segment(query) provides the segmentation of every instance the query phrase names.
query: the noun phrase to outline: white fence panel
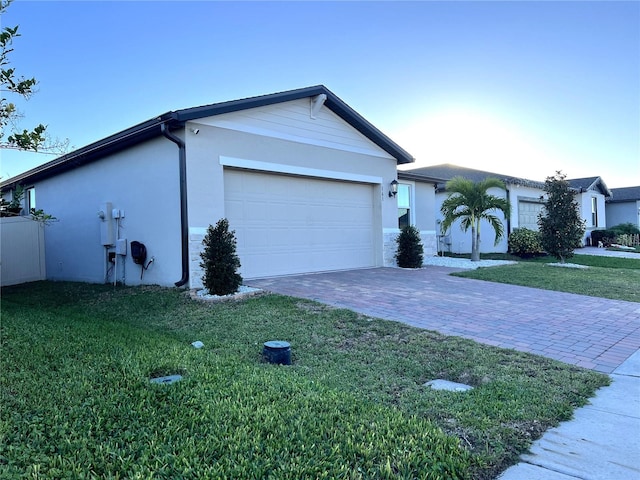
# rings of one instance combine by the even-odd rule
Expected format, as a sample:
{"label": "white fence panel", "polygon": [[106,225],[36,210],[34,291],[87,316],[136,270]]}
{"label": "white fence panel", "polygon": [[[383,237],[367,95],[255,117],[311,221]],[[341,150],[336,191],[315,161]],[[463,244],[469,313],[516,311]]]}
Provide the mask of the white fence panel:
{"label": "white fence panel", "polygon": [[44,232],[44,225],[27,217],[7,217],[0,219],[0,286],[6,286],[46,279]]}

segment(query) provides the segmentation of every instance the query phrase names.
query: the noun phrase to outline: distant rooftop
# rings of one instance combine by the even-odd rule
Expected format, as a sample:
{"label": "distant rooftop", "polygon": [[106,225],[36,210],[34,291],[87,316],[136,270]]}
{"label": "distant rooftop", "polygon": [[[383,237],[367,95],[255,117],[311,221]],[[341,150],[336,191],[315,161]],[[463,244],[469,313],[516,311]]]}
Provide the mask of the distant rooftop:
{"label": "distant rooftop", "polygon": [[608,199],[608,202],[613,203],[631,201],[636,201],[640,200],[640,186],[632,186],[634,187],[615,188],[611,189],[612,197]]}
{"label": "distant rooftop", "polygon": [[[466,178],[474,182],[478,182],[490,177],[498,178],[507,184],[524,186],[543,189],[545,185],[544,182],[518,177],[510,176],[493,172],[468,168],[450,164],[441,164],[432,166],[405,170],[405,179],[410,175],[415,179],[422,179],[427,180],[440,178],[441,179],[449,180],[457,176]],[[567,180],[571,188],[577,191],[582,192],[590,190],[597,190],[607,197],[611,196],[611,192],[607,187],[601,177],[587,177],[589,178],[571,179]]]}
{"label": "distant rooftop", "polygon": [[535,188],[544,188],[544,182],[537,181],[491,172],[463,167],[451,164],[442,164],[432,166],[405,170],[404,172],[416,177],[423,177],[426,179],[437,178],[449,180],[457,176],[460,176],[476,182],[481,181],[490,177],[498,178],[507,184],[511,184],[534,187]]}

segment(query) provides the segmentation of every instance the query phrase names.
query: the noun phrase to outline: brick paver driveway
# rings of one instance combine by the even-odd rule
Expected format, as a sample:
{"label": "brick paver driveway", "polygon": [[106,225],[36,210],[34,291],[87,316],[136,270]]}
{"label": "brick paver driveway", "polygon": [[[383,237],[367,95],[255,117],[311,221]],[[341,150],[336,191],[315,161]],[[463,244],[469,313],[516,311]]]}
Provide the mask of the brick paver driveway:
{"label": "brick paver driveway", "polygon": [[249,285],[276,293],[315,300],[326,304],[350,309],[371,316],[403,322],[418,327],[467,338],[483,343],[537,354],[602,372],[609,373],[640,348],[640,304],[448,276],[454,269],[439,267],[428,267],[418,270],[380,268],[272,278],[247,281]]}

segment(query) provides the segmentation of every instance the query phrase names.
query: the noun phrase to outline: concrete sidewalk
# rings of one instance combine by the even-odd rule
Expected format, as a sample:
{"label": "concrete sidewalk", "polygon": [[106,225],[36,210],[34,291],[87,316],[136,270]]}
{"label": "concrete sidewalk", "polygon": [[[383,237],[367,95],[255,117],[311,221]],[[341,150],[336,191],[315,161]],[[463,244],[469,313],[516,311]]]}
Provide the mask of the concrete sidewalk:
{"label": "concrete sidewalk", "polygon": [[633,252],[615,251],[611,251],[603,248],[591,247],[585,247],[574,250],[574,254],[579,255],[591,255],[611,257],[626,258],[631,258],[640,259],[640,254]]}
{"label": "concrete sidewalk", "polygon": [[612,380],[611,386],[600,389],[595,397],[590,400],[590,404],[575,411],[573,419],[547,431],[542,437],[531,446],[530,453],[521,456],[521,462],[505,471],[498,479],[503,480],[627,480],[640,479],[640,349],[611,374]]}

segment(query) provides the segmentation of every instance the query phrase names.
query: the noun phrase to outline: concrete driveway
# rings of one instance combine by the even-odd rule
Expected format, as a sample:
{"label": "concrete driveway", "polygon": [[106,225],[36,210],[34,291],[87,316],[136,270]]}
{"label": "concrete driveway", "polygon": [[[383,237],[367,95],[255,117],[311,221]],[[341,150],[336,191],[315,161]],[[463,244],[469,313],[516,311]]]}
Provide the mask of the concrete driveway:
{"label": "concrete driveway", "polygon": [[428,267],[417,270],[379,268],[270,278],[247,281],[248,285],[281,294],[310,299],[334,306],[350,309],[367,315],[401,322],[440,333],[468,338],[481,343],[533,353],[605,373],[611,373],[640,348],[640,304],[448,276],[455,269],[440,267]]}

